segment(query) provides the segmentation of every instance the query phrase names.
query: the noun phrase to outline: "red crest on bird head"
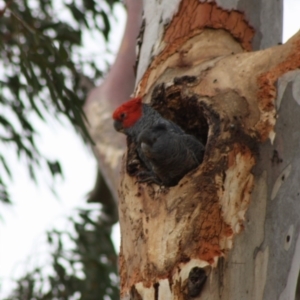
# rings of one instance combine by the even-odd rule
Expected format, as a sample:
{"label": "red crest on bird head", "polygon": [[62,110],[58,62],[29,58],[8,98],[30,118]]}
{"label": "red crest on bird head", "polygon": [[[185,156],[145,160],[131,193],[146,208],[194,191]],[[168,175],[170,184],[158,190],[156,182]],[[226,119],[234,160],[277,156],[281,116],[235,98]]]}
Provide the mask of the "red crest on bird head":
{"label": "red crest on bird head", "polygon": [[123,104],[117,108],[114,112],[112,116],[115,121],[117,121],[121,122],[124,128],[126,128],[130,127],[141,117],[142,113],[142,99],[143,98],[139,97],[137,98],[133,98]]}

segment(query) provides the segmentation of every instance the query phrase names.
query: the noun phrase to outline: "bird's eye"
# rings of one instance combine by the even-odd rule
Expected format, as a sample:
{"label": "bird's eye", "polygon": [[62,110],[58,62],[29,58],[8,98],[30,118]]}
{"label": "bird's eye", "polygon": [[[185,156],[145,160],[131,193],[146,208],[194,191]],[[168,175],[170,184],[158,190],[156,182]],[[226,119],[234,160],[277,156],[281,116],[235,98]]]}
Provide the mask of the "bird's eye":
{"label": "bird's eye", "polygon": [[125,114],[124,112],[120,114],[120,117],[122,120],[126,118],[126,112]]}

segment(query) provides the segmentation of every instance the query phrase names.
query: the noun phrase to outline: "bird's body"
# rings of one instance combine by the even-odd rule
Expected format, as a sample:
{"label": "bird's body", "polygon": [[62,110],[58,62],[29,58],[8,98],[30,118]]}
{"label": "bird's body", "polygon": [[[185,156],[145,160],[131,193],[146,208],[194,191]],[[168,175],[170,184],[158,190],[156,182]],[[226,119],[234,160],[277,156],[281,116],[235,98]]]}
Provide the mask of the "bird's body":
{"label": "bird's body", "polygon": [[187,134],[179,134],[175,132],[169,132],[164,123],[158,123],[145,130],[139,135],[138,142],[141,146],[141,150],[144,156],[151,165],[152,171],[163,185],[170,186],[176,185],[181,178],[187,173],[198,166],[202,162],[204,154],[204,147],[194,136]]}
{"label": "bird's body", "polygon": [[[171,121],[164,118],[155,110],[147,104],[142,103],[142,98],[134,98],[117,108],[113,114],[114,126],[116,130],[123,133],[129,137],[136,146],[137,152],[140,159],[147,169],[147,171],[141,172],[138,175],[140,182],[153,181],[160,184],[169,185],[175,185],[182,176],[201,163],[203,158],[204,146],[194,137],[185,133],[178,125]],[[168,167],[171,172],[167,171]]]}

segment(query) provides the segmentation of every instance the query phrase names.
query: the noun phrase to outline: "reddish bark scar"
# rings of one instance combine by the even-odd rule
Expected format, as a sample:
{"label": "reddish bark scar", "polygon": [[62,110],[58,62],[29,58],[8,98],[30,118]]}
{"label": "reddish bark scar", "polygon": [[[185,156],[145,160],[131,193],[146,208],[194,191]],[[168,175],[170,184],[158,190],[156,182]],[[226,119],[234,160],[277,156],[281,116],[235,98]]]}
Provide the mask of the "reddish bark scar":
{"label": "reddish bark scar", "polygon": [[[294,46],[290,54],[280,63],[276,65],[270,70],[258,76],[257,80],[259,89],[257,95],[259,102],[259,106],[261,111],[266,112],[270,111],[274,109],[274,100],[276,96],[276,89],[275,84],[278,78],[289,71],[295,70],[300,67],[300,41],[298,40],[294,42]],[[266,140],[269,136],[269,132],[273,129],[273,125],[266,122],[265,126],[260,124],[261,128],[257,131],[260,132],[262,141]]]}
{"label": "reddish bark scar", "polygon": [[248,51],[252,50],[251,42],[255,32],[252,26],[249,25],[243,13],[236,10],[226,10],[220,7],[215,3],[201,3],[197,0],[183,0],[180,5],[178,12],[173,18],[166,30],[163,39],[166,45],[160,54],[157,55],[145,73],[141,80],[139,94],[140,96],[144,95],[150,72],[178,50],[186,41],[199,34],[206,28],[221,29],[228,31],[234,38],[238,40],[244,49]]}

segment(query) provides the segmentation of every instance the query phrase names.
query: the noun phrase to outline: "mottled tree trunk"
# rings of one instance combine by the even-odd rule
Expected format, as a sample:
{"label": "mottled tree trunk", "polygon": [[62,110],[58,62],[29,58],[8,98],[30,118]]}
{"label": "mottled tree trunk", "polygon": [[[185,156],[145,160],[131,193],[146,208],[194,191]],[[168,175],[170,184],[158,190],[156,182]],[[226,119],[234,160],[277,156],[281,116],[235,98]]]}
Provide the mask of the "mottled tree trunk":
{"label": "mottled tree trunk", "polygon": [[119,192],[119,213],[122,237],[120,259],[121,299],[222,299],[226,300],[245,299],[295,299],[296,284],[300,267],[300,141],[300,74],[297,70],[300,66],[300,32],[284,45],[278,45],[281,40],[282,16],[282,1],[220,0],[216,2],[192,0],[146,0],[144,4],[145,26],[139,59],[136,95],[142,96],[145,102],[150,103],[164,116],[176,122],[186,130],[206,143],[206,151],[203,163],[195,170],[186,175],[176,186],[170,188],[149,184],[138,184],[133,174],[128,174],[126,166],[132,158],[129,153],[124,157]]}

